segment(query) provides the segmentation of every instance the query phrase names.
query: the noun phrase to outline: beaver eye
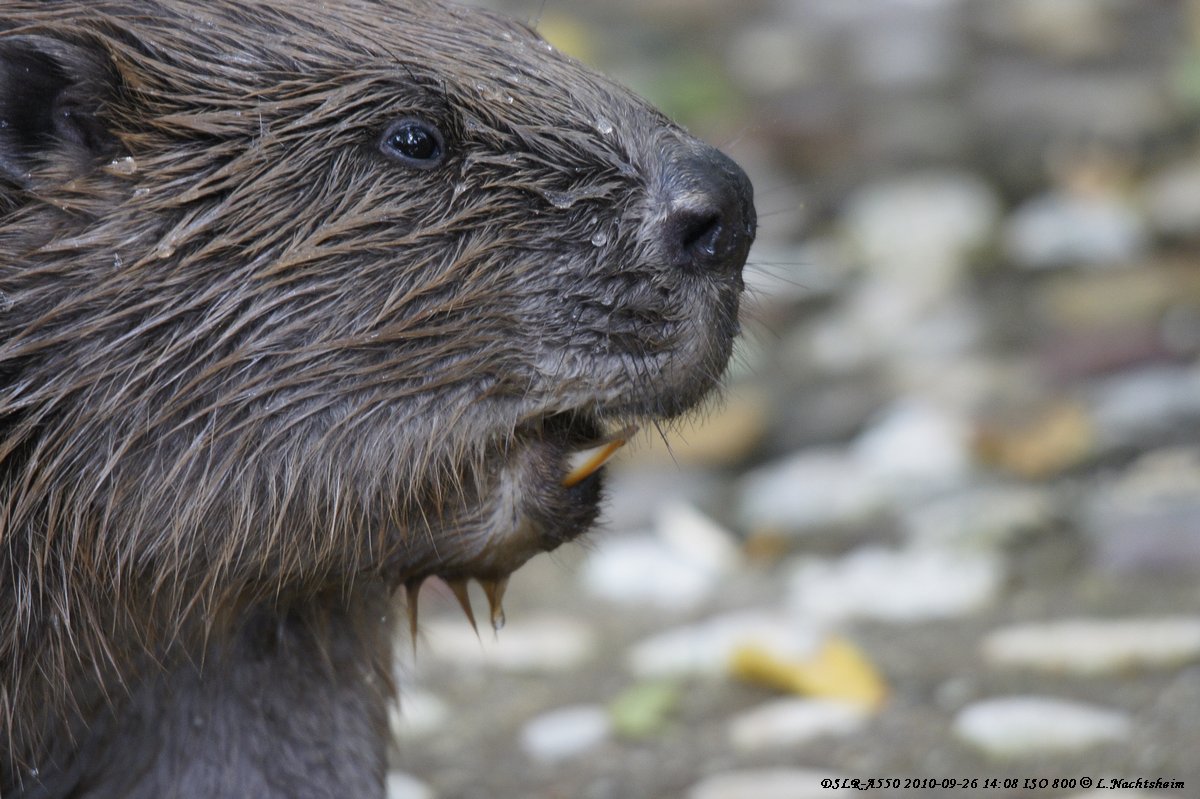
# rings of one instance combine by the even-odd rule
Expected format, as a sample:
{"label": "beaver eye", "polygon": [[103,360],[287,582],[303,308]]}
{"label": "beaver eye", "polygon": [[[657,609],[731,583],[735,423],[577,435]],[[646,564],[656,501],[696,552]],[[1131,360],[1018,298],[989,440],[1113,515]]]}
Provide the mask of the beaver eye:
{"label": "beaver eye", "polygon": [[412,167],[425,169],[434,167],[441,163],[445,155],[444,139],[438,128],[427,122],[416,119],[403,119],[390,124],[382,136],[380,147],[383,154]]}

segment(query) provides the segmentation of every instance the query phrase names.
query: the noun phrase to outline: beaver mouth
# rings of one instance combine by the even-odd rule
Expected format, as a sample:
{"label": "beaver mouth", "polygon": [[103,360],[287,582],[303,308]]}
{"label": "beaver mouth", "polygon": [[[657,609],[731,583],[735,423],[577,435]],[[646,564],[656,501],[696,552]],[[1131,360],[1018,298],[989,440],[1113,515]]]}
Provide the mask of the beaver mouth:
{"label": "beaver mouth", "polygon": [[632,436],[638,432],[639,426],[635,424],[628,424],[596,438],[591,442],[574,450],[569,456],[567,464],[568,468],[560,484],[565,488],[573,488],[596,475],[620,448],[624,446]]}
{"label": "beaver mouth", "polygon": [[638,425],[604,418],[592,411],[556,411],[522,422],[509,434],[497,453],[496,468],[489,492],[480,498],[482,512],[458,540],[468,545],[449,547],[400,579],[406,590],[409,625],[416,641],[419,590],[429,576],[446,585],[457,600],[472,627],[478,629],[468,590],[470,581],[479,583],[487,600],[492,627],[499,629],[505,621],[502,603],[509,576],[535,554],[552,550],[582,534],[593,525],[599,512],[605,463],[638,431]]}
{"label": "beaver mouth", "polygon": [[607,319],[586,325],[587,331],[573,330],[565,348],[550,348],[536,379],[523,396],[514,392],[500,397],[504,421],[489,419],[486,449],[475,484],[468,482],[459,523],[433,533],[441,545],[430,549],[423,558],[408,557],[405,579],[410,626],[415,642],[418,591],[423,580],[432,576],[450,588],[472,626],[477,628],[468,590],[470,581],[482,586],[496,629],[504,623],[502,601],[510,575],[536,554],[553,550],[590,530],[599,516],[606,463],[644,426],[656,427],[693,410],[714,389],[729,357],[736,331],[740,283],[721,283],[715,295],[706,293],[684,304],[698,311],[684,323],[663,310],[652,315],[666,321],[635,338]]}
{"label": "beaver mouth", "polygon": [[557,512],[535,513],[540,529],[539,548],[547,552],[576,537],[592,524],[593,509],[599,504],[601,483],[605,465],[639,431],[639,424],[622,419],[606,418],[583,410],[553,413],[519,427],[514,438],[530,442],[530,448],[539,453],[534,459],[538,464],[530,476],[535,488],[545,495],[557,495],[562,498]]}

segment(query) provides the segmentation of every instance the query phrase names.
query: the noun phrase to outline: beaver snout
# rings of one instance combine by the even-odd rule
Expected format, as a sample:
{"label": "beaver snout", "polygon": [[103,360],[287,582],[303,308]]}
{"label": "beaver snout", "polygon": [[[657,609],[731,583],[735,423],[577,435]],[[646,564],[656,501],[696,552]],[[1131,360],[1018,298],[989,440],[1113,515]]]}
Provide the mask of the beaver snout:
{"label": "beaver snout", "polygon": [[664,201],[667,213],[662,223],[663,245],[669,264],[682,269],[719,276],[738,275],[743,267],[756,230],[756,219],[751,182],[739,166],[713,147],[705,147],[670,162],[663,175]]}

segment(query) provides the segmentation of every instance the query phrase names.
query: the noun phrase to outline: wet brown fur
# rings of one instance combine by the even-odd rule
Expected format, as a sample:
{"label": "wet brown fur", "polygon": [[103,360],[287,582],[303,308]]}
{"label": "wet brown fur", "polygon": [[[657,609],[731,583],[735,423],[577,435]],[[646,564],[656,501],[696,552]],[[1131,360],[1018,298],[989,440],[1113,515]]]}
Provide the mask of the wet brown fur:
{"label": "wet brown fur", "polygon": [[[386,595],[392,587],[428,576],[498,578],[592,523],[596,498],[557,485],[566,451],[604,419],[664,418],[690,407],[712,386],[728,358],[741,279],[670,274],[652,235],[665,163],[700,146],[638,99],[551,49],[527,28],[495,15],[424,0],[294,2],[35,2],[19,0],[0,7],[0,63],[41,69],[47,87],[23,88],[12,70],[0,90],[0,120],[31,92],[55,92],[56,136],[29,142],[0,127],[0,732],[9,743],[0,785],[33,796],[67,795],[40,784],[33,769],[64,768],[75,746],[121,728],[121,708],[152,700],[156,679],[189,696],[178,665],[230,659],[234,685],[246,646],[260,659],[303,640],[324,676],[368,683],[386,697],[390,633]],[[377,150],[381,130],[407,115],[434,121],[448,142],[446,163],[426,171],[391,162]]]}

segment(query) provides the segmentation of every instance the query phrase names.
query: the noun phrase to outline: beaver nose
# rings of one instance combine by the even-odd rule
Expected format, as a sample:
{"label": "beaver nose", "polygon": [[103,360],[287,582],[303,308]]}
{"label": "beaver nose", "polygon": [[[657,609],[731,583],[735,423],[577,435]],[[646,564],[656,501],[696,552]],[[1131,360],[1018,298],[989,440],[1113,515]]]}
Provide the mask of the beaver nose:
{"label": "beaver nose", "polygon": [[661,226],[668,260],[674,267],[733,276],[742,269],[756,230],[756,217],[753,201],[753,190],[749,179],[736,163],[715,148],[705,148],[672,161],[664,174],[667,214]]}

